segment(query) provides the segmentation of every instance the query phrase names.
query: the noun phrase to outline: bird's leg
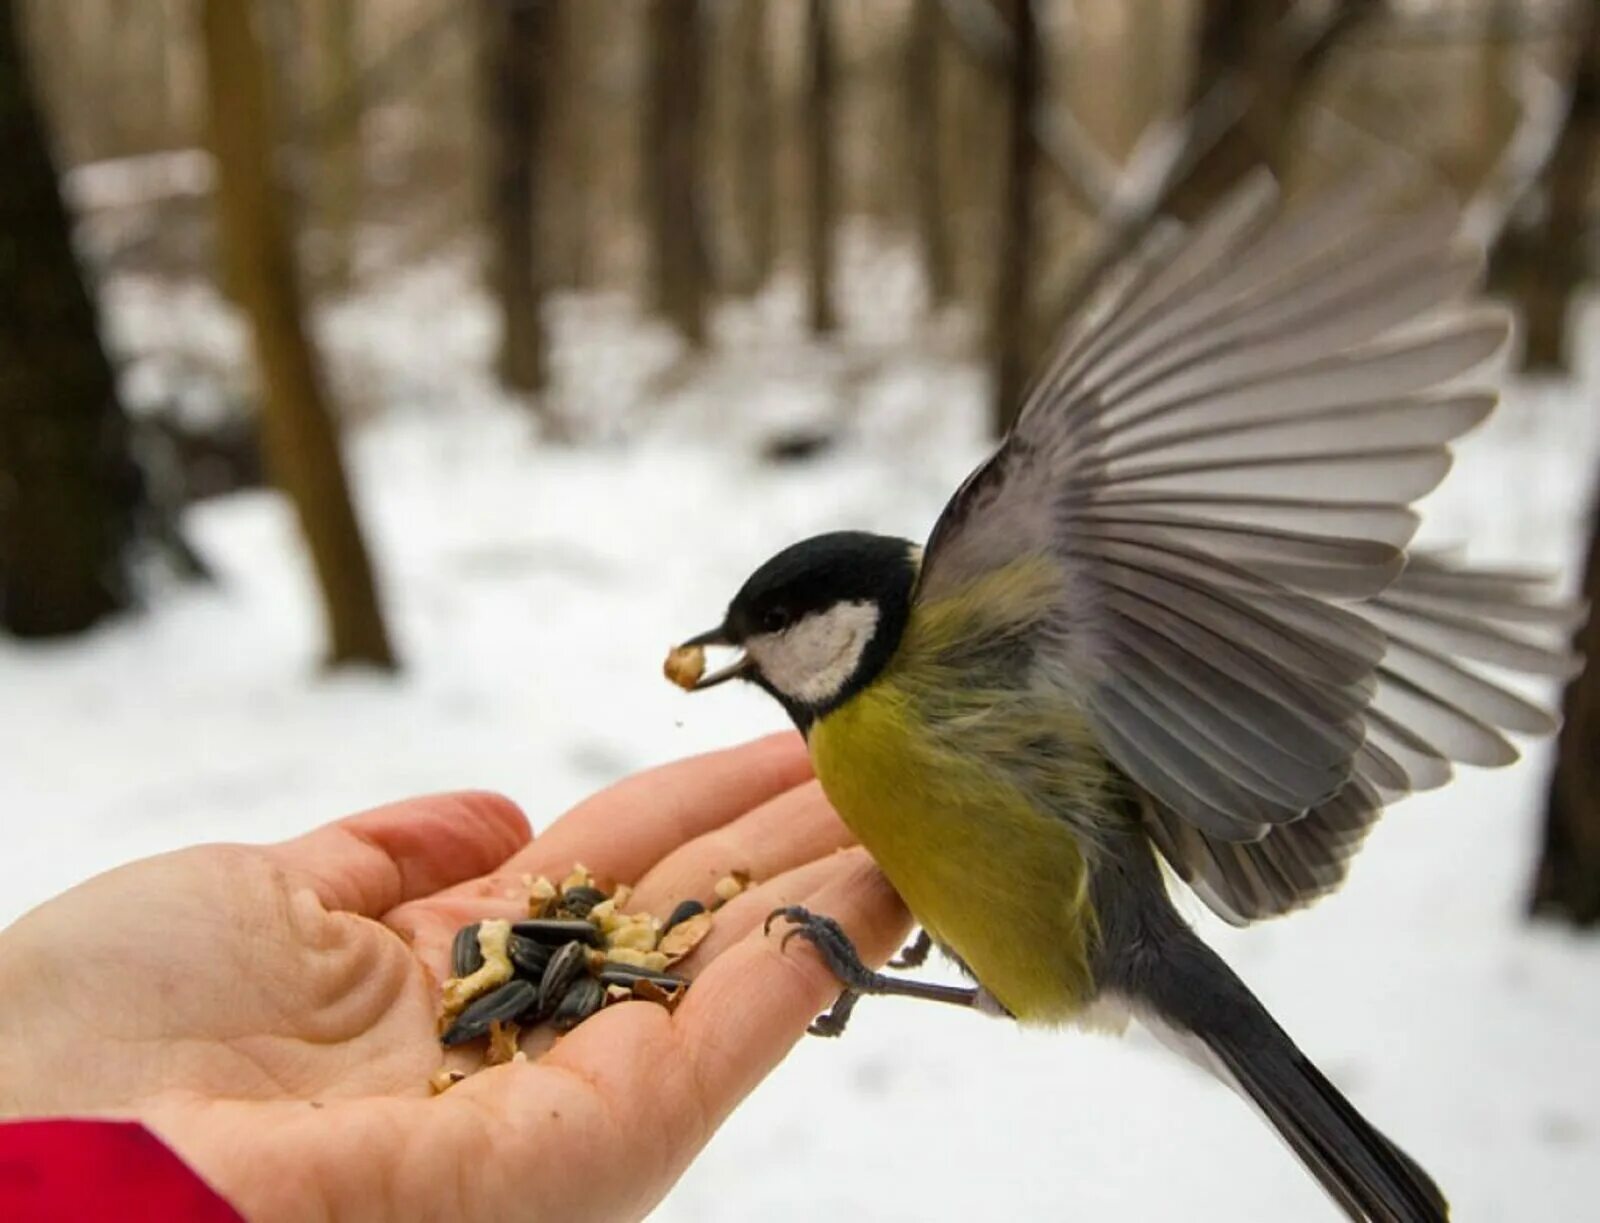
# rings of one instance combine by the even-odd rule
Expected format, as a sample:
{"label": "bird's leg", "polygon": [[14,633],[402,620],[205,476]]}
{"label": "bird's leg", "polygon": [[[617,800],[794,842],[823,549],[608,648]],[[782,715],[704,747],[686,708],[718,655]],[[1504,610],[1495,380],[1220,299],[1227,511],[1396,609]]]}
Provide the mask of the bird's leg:
{"label": "bird's leg", "polygon": [[900,951],[897,956],[890,960],[887,966],[897,970],[913,969],[919,967],[925,963],[932,949],[933,941],[926,929],[919,929],[915,938]]}
{"label": "bird's leg", "polygon": [[815,1036],[836,1036],[842,1033],[860,995],[900,996],[926,999],[968,1007],[980,1006],[980,991],[976,988],[903,980],[872,971],[864,964],[849,937],[836,921],[826,916],[814,914],[800,906],[787,906],[770,913],[764,927],[769,930],[774,919],[782,917],[793,926],[785,934],[781,946],[798,936],[811,943],[844,988],[831,1009],[813,1022],[807,1030]]}

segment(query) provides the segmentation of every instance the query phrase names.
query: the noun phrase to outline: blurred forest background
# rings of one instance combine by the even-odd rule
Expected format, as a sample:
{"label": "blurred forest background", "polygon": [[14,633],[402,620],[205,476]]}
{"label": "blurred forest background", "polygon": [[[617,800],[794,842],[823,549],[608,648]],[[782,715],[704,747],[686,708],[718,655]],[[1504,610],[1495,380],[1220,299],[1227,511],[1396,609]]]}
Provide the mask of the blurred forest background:
{"label": "blurred forest background", "polygon": [[[1521,324],[1501,410],[1457,450],[1457,469],[1426,507],[1429,542],[1470,544],[1472,560],[1560,570],[1564,587],[1600,599],[1594,508],[1600,453],[1600,2],[1575,0],[0,0],[0,925],[97,870],[200,840],[275,840],[386,798],[464,786],[494,786],[525,804],[536,824],[628,771],[785,724],[758,692],[688,698],[659,677],[663,647],[705,626],[749,569],[791,539],[844,525],[917,536],[1017,409],[1030,369],[1119,253],[1165,219],[1189,220],[1262,164],[1295,196],[1373,172],[1398,185],[1402,205],[1448,198]],[[1462,1217],[1519,1223],[1592,1217],[1600,1156],[1600,947],[1567,928],[1600,924],[1600,666],[1567,688],[1563,738],[1512,770],[1474,771],[1386,817],[1342,894],[1300,917],[1242,933],[1194,918],[1326,1068],[1446,1184]],[[728,1125],[655,1217],[662,1222],[884,1215],[891,1181],[897,1217],[1163,1218],[1180,1199],[1190,1221],[1311,1218],[1326,1205],[1246,1109],[1142,1045],[1019,1033],[893,1005],[862,1010],[848,1041],[805,1043]],[[1127,1150],[1162,1151],[1157,1178]],[[1062,1110],[1060,1084],[1097,1107]]]}
{"label": "blurred forest background", "polygon": [[[1002,431],[1051,335],[1114,258],[1163,216],[1191,220],[1257,165],[1270,166],[1292,192],[1310,192],[1375,164],[1395,170],[1417,199],[1444,192],[1459,203],[1462,228],[1490,248],[1489,285],[1520,312],[1522,370],[1560,379],[1573,363],[1573,307],[1597,275],[1595,178],[1600,155],[1600,8],[1590,0],[656,0],[606,4],[547,0],[0,0],[0,625],[17,638],[69,637],[168,589],[143,577],[153,565],[205,582],[208,560],[185,536],[186,507],[271,480],[291,500],[324,603],[328,663],[401,667],[340,440],[390,410],[383,379],[333,378],[319,350],[324,308],[380,295],[396,271],[453,259],[493,302],[497,392],[526,412],[530,448],[624,444],[657,399],[739,357],[752,316],[836,357],[830,409],[773,425],[754,443],[769,464],[805,464],[833,447],[851,409],[849,387],[889,349],[919,346],[984,370],[992,429]],[[1534,904],[1589,924],[1600,918],[1600,669],[1573,685]],[[212,295],[248,337],[246,358],[197,323],[150,336],[105,333],[98,294],[144,292],[154,282]],[[595,375],[583,328],[619,314],[664,353],[626,411]],[[877,272],[881,250],[899,251],[909,276]],[[1600,594],[1600,561],[1590,546],[1588,591]]]}

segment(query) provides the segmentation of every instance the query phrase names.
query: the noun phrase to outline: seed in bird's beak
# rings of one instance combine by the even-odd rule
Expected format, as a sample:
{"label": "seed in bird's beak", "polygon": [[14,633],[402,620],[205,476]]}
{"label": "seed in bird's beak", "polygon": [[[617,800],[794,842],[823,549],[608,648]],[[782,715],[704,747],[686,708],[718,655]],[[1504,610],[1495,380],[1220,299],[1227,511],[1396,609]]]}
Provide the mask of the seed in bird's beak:
{"label": "seed in bird's beak", "polygon": [[694,690],[705,671],[705,652],[703,647],[680,645],[670,650],[664,665],[664,674],[672,683],[686,690]]}
{"label": "seed in bird's beak", "polygon": [[704,674],[706,646],[735,646],[739,644],[725,627],[720,626],[689,639],[669,652],[664,671],[670,680],[686,690],[700,691],[746,674],[753,670],[753,663],[748,655],[742,655],[732,663],[708,674]]}

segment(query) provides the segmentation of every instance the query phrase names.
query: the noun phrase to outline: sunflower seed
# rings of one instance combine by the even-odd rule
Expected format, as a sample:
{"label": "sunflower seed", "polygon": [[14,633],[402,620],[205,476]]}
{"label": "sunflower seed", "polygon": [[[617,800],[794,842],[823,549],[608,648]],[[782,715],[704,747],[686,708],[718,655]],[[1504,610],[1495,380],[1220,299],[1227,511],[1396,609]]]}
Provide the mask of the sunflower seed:
{"label": "sunflower seed", "polygon": [[478,970],[484,964],[484,958],[479,942],[480,923],[473,923],[461,928],[455,936],[452,947],[452,975],[457,978],[467,977]]}
{"label": "sunflower seed", "polygon": [[607,900],[606,894],[597,888],[590,886],[579,886],[564,891],[560,897],[559,910],[565,916],[581,919],[586,918],[594,906]]}
{"label": "sunflower seed", "polygon": [[515,1021],[533,1008],[539,1000],[539,992],[527,981],[513,980],[470,1003],[441,1038],[446,1048],[469,1042],[487,1034],[494,1023]]}
{"label": "sunflower seed", "polygon": [[574,941],[565,944],[553,955],[545,970],[538,991],[538,1014],[542,1017],[550,1015],[572,985],[585,970],[588,961],[584,945]]}
{"label": "sunflower seed", "polygon": [[602,984],[629,987],[642,980],[650,980],[665,988],[680,988],[687,983],[685,979],[670,973],[653,971],[636,965],[608,961],[599,968],[598,979]]}
{"label": "sunflower seed", "polygon": [[600,930],[586,920],[566,919],[539,919],[515,922],[511,927],[511,933],[551,946],[558,946],[571,941],[577,941],[592,946],[600,946],[603,940]]}
{"label": "sunflower seed", "polygon": [[671,913],[664,926],[663,932],[669,931],[681,922],[706,911],[705,905],[699,901],[691,898],[680,902]]}
{"label": "sunflower seed", "polygon": [[507,950],[512,963],[518,974],[536,984],[540,981],[555,950],[552,946],[513,933],[508,940]]}
{"label": "sunflower seed", "polygon": [[568,1031],[600,1009],[605,1000],[605,989],[600,982],[591,977],[581,977],[570,986],[551,1016],[551,1025],[559,1031]]}

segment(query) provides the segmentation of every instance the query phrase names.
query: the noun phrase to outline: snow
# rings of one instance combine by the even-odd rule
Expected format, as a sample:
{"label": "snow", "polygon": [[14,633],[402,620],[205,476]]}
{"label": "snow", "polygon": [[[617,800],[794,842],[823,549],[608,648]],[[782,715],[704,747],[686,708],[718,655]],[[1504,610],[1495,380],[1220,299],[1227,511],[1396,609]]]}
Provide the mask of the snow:
{"label": "snow", "polygon": [[[8,854],[0,864],[0,924],[97,870],[198,839],[280,839],[338,814],[418,791],[481,785],[511,793],[542,826],[574,800],[634,769],[782,725],[780,711],[753,691],[689,699],[659,678],[664,646],[707,625],[752,565],[801,534],[847,525],[920,536],[983,447],[983,379],[959,355],[960,319],[914,332],[915,281],[856,243],[846,340],[828,349],[798,340],[799,295],[791,284],[719,318],[717,355],[693,363],[616,297],[562,301],[555,310],[561,410],[593,427],[584,446],[545,444],[528,412],[496,391],[486,369],[493,324],[464,256],[419,267],[325,310],[318,325],[353,420],[353,472],[406,670],[398,679],[318,672],[319,615],[291,517],[275,494],[242,494],[195,507],[185,523],[221,582],[156,590],[148,611],[59,646],[0,645],[0,796]],[[1600,1158],[1600,945],[1522,920],[1549,755],[1536,746],[1523,763],[1402,804],[1375,833],[1344,893],[1302,916],[1242,933],[1196,918],[1319,1065],[1441,1180],[1463,1219],[1533,1223],[1590,1216]],[[1148,1039],[1034,1033],[929,1006],[868,1000],[842,1042],[807,1041],[737,1115],[655,1216],[661,1222],[816,1218],[835,1210],[874,1220],[1058,1217],[1209,1220],[1333,1218],[1314,1185],[1245,1106]],[[1477,558],[1570,567],[1600,445],[1593,369],[1575,389],[1518,387],[1431,504],[1433,534],[1468,540]],[[206,289],[123,277],[108,285],[107,304],[131,393],[156,401],[187,368],[170,356],[187,345],[212,365],[237,364],[241,337]],[[756,457],[774,431],[844,420],[841,445],[810,464],[774,467]]]}

